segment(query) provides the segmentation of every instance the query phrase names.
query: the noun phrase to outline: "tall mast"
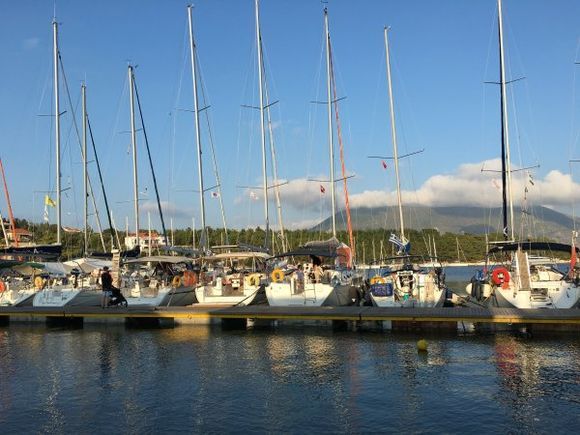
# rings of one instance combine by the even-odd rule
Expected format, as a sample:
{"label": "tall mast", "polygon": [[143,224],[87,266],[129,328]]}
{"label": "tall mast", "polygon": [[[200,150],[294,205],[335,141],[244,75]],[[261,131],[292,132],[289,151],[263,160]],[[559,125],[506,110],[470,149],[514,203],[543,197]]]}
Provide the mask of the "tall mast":
{"label": "tall mast", "polygon": [[327,77],[327,96],[328,118],[328,135],[329,145],[330,167],[330,186],[331,190],[332,222],[332,229],[333,237],[336,237],[336,210],[335,197],[334,164],[333,132],[332,123],[332,108],[331,85],[330,45],[330,39],[327,7],[324,10],[325,31],[326,43]]}
{"label": "tall mast", "polygon": [[86,86],[83,82],[81,86],[82,102],[82,148],[83,170],[83,189],[84,199],[83,203],[84,209],[84,256],[88,257],[88,184],[87,161],[87,123],[86,100]]}
{"label": "tall mast", "polygon": [[134,79],[133,66],[129,65],[128,70],[130,94],[130,105],[131,127],[132,155],[133,153],[133,171],[134,193],[134,202],[135,224],[136,231],[135,236],[136,237],[135,246],[139,246],[139,215],[138,192],[137,154],[137,149],[136,134],[134,110]]}
{"label": "tall mast", "polygon": [[204,234],[206,230],[204,190],[202,164],[202,153],[200,131],[197,86],[196,55],[196,46],[194,41],[193,32],[192,6],[188,6],[189,41],[190,42],[191,64],[192,71],[193,91],[196,136],[196,140],[198,159],[198,173],[199,183],[200,205],[201,222],[202,232],[201,240],[207,242],[207,238]]}
{"label": "tall mast", "polygon": [[392,89],[392,82],[390,60],[390,54],[388,36],[389,27],[384,27],[384,35],[386,54],[386,63],[389,98],[390,114],[391,128],[393,147],[393,156],[395,168],[397,196],[400,225],[400,236],[403,243],[405,242],[404,223],[402,204],[402,199],[400,185],[398,151],[395,120],[394,105],[394,101]]}
{"label": "tall mast", "polygon": [[[503,31],[502,0],[498,0],[498,18],[499,40],[500,68],[501,102],[501,122],[502,158],[502,192],[503,230],[504,238],[514,240],[514,220],[512,190],[510,149],[509,140],[508,118],[506,88],[504,50]],[[507,209],[509,203],[509,226],[508,223],[508,213]]]}
{"label": "tall mast", "polygon": [[[11,205],[11,202],[6,180],[2,159],[0,157],[0,168],[2,176],[7,205],[9,214],[11,231],[12,233],[12,238],[17,248],[19,245],[19,237],[17,233],[16,228],[15,222]],[[8,240],[6,237],[7,246],[9,246]],[[3,220],[2,223],[2,228],[4,232]],[[2,219],[0,216],[0,220]]]}
{"label": "tall mast", "polygon": [[256,33],[257,47],[259,91],[260,105],[261,144],[262,152],[263,191],[264,201],[265,229],[265,248],[269,248],[269,222],[268,199],[267,168],[266,150],[265,131],[264,102],[263,82],[262,71],[262,52],[261,37],[259,15],[259,0],[255,0]]}
{"label": "tall mast", "polygon": [[61,191],[60,149],[60,112],[59,89],[58,56],[59,58],[58,39],[58,24],[55,17],[53,20],[53,51],[54,73],[54,87],[55,109],[55,118],[56,170],[56,179],[57,225],[57,244],[61,243]]}

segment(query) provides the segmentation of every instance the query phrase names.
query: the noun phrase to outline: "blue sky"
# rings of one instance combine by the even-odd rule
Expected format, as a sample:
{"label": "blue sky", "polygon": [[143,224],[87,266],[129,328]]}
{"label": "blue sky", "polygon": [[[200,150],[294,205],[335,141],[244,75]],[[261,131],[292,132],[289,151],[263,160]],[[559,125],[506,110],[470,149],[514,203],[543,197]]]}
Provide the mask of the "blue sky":
{"label": "blue sky", "polygon": [[[496,206],[501,196],[495,185],[497,175],[481,173],[481,166],[493,167],[499,154],[499,88],[483,82],[498,80],[496,2],[492,0],[459,0],[359,1],[332,0],[328,3],[338,94],[348,97],[339,104],[348,172],[356,175],[348,184],[354,205],[381,205],[394,202],[393,168],[382,169],[379,161],[366,159],[368,154],[391,154],[382,27],[391,26],[391,44],[397,124],[401,153],[426,148],[424,153],[402,162],[404,201],[430,205],[463,204]],[[105,1],[64,0],[55,2],[60,31],[60,47],[74,105],[78,105],[81,80],[87,83],[89,112],[117,225],[124,228],[126,215],[132,225],[132,184],[127,87],[127,62],[138,65],[136,74],[163,202],[176,227],[191,225],[192,216],[199,222],[196,157],[192,114],[178,109],[192,109],[191,76],[186,35],[186,1]],[[541,165],[530,173],[535,181],[528,197],[536,203],[566,209],[580,192],[569,175],[569,157],[580,157],[575,137],[579,134],[577,84],[580,1],[504,0],[508,70],[508,79],[527,77],[509,87],[513,162],[517,166]],[[325,107],[310,102],[325,99],[322,4],[315,0],[261,0],[262,35],[271,100],[280,100],[272,112],[280,178],[291,181],[281,189],[285,224],[293,228],[308,225],[329,214],[328,193],[321,195],[319,185],[305,179],[329,177]],[[240,105],[258,105],[255,39],[254,4],[252,0],[202,0],[195,2],[194,28],[219,166],[229,227],[260,225],[264,221],[259,190],[235,187],[261,184],[259,114]],[[5,166],[15,214],[38,221],[43,217],[42,190],[54,189],[54,141],[50,117],[40,115],[52,114],[52,31],[53,1],[5,1],[1,2],[0,52],[4,53],[0,75],[0,154]],[[62,117],[63,167],[63,207],[64,225],[82,225],[82,185],[80,156],[71,123],[72,117],[64,91],[60,98],[67,113]],[[144,140],[139,136],[140,176],[143,210],[153,210],[153,186],[145,157]],[[207,196],[208,223],[220,226],[218,201]],[[528,174],[516,176],[516,201],[520,200]],[[206,185],[214,185],[210,161],[205,159]],[[208,147],[208,132],[202,132],[203,146]],[[146,211],[141,216],[142,227],[146,225]],[[96,186],[94,164],[90,170]],[[4,199],[0,208],[6,214]],[[271,221],[276,221],[272,206]]]}

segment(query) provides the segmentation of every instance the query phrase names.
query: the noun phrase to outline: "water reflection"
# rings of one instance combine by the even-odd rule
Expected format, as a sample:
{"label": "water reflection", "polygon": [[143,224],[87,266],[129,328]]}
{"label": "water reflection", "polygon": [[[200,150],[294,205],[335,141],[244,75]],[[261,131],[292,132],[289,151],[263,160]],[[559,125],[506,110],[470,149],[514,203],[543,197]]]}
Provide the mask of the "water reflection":
{"label": "water reflection", "polygon": [[323,328],[228,331],[206,326],[158,330],[128,330],[122,327],[87,328],[75,331],[12,327],[0,329],[0,425],[23,432],[142,432],[175,431],[198,432],[456,432],[459,427],[465,432],[535,432],[571,430],[580,412],[580,340],[574,339],[525,340],[509,335],[428,338],[430,352],[420,355],[416,349],[417,336],[407,334],[335,332]]}

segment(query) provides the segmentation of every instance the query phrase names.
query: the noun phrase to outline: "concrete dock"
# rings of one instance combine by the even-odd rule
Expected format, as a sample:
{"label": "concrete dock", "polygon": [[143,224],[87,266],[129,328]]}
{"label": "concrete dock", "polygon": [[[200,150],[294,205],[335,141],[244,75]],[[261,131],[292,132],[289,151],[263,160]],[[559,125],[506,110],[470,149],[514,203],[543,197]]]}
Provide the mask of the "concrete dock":
{"label": "concrete dock", "polygon": [[260,305],[239,307],[207,306],[193,306],[184,307],[145,307],[111,308],[67,306],[55,308],[23,307],[0,307],[0,326],[15,322],[58,322],[95,323],[122,322],[149,325],[153,322],[165,324],[209,323],[213,321],[243,320],[284,321],[381,322],[391,322],[393,329],[456,329],[458,324],[499,325],[535,325],[536,330],[541,324],[546,329],[580,331],[580,309],[533,309],[525,310],[506,308],[496,308],[482,309],[457,307],[453,308],[391,308],[369,307],[273,307]]}

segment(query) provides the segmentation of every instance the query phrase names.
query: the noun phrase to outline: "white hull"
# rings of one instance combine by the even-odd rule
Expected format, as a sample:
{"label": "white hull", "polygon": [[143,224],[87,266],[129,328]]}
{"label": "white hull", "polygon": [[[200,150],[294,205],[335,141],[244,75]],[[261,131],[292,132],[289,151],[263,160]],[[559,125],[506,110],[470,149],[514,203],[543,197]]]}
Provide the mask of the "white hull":
{"label": "white hull", "polygon": [[549,308],[570,309],[578,306],[580,298],[580,287],[576,287],[567,282],[560,282],[557,288],[549,289],[546,295],[539,295],[531,290],[518,290],[495,288],[495,294],[489,297],[484,303],[488,306],[510,308],[528,309]]}
{"label": "white hull", "polygon": [[200,286],[195,289],[195,293],[198,305],[218,305],[231,306],[240,304],[241,305],[249,305],[254,300],[259,289],[259,287],[250,286],[246,286],[243,291],[233,294],[229,294],[221,287],[209,285]]}
{"label": "white hull", "polygon": [[295,281],[289,282],[272,282],[266,288],[266,295],[270,306],[310,306],[314,307],[325,306],[343,306],[352,305],[353,302],[351,296],[353,287],[349,285],[333,285],[321,283],[305,283],[303,289],[298,288]]}
{"label": "white hull", "polygon": [[[402,271],[395,272],[388,276],[380,278],[383,292],[379,294],[373,290],[374,285],[371,285],[370,294],[370,299],[374,306],[383,307],[436,307],[443,306],[445,300],[446,290],[444,286],[438,284],[433,275],[429,273],[414,271]],[[390,290],[385,294],[386,289]]]}
{"label": "white hull", "polygon": [[29,299],[33,297],[37,290],[33,289],[24,289],[20,290],[7,290],[0,293],[0,306],[16,306],[25,303]]}
{"label": "white hull", "polygon": [[38,291],[34,297],[32,305],[35,307],[61,307],[66,305],[79,295],[84,290],[77,288],[63,287],[65,288],[49,288]]}

